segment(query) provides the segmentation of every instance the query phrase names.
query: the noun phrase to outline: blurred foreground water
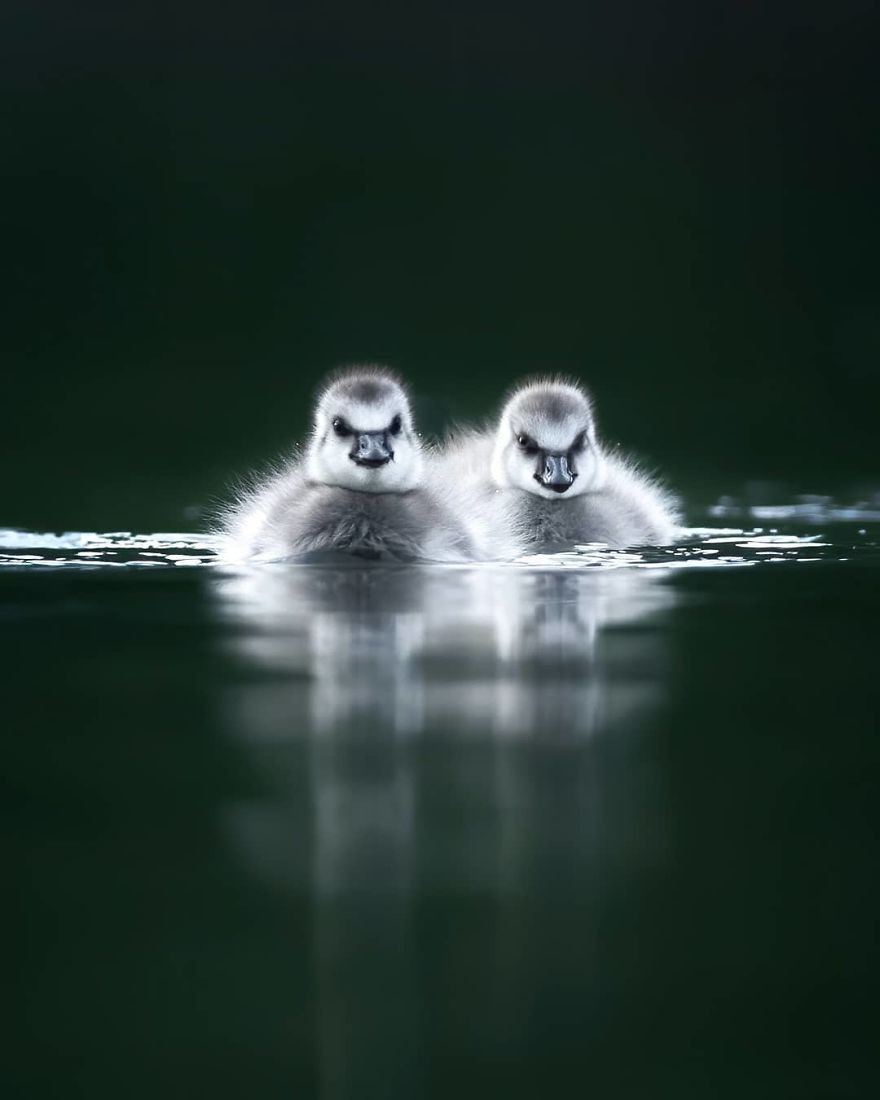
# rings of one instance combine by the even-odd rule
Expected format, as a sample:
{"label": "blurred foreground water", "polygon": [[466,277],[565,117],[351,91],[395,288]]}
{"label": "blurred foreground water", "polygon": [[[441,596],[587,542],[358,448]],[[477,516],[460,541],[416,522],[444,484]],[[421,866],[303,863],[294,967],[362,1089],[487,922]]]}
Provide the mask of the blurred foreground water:
{"label": "blurred foreground water", "polygon": [[12,950],[5,1096],[439,1097],[591,1094],[603,1097],[868,1096],[876,1079],[877,875],[879,509],[807,498],[766,512],[724,499],[676,547],[640,552],[585,547],[498,566],[224,565],[205,536],[0,533],[4,852]]}

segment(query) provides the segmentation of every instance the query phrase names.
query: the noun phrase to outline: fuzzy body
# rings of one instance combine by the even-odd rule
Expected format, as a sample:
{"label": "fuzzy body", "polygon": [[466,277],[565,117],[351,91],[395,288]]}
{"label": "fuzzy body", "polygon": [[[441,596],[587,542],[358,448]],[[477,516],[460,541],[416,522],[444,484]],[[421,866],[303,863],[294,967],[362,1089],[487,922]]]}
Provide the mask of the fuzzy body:
{"label": "fuzzy body", "polygon": [[474,556],[473,544],[464,525],[447,512],[443,504],[424,489],[377,493],[320,484],[308,480],[299,465],[293,465],[252,493],[243,495],[223,524],[231,557],[275,560],[315,553],[340,552],[378,560],[411,560],[467,561]]}
{"label": "fuzzy body", "polygon": [[466,528],[473,544],[475,559],[483,561],[511,560],[523,553],[524,541],[519,530],[519,503],[517,495],[496,486],[485,476],[492,458],[493,439],[489,433],[465,429],[428,454],[426,466],[428,480],[448,514],[455,516]]}

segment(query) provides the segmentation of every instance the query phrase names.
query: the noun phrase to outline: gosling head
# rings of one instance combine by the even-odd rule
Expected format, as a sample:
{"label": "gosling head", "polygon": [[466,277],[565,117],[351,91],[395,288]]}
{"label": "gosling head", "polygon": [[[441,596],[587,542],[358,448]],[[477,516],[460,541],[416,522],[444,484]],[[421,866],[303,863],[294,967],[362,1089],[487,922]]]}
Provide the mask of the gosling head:
{"label": "gosling head", "polygon": [[379,367],[353,367],[333,376],[319,395],[314,414],[313,430],[306,457],[307,475],[314,482],[372,493],[403,492],[412,489],[420,482],[422,467],[421,445],[414,430],[409,400],[402,384],[391,372]]}
{"label": "gosling head", "polygon": [[574,382],[538,379],[525,383],[516,389],[507,401],[500,416],[492,461],[492,478],[502,488],[515,487],[547,499],[568,499],[599,487],[602,479],[602,463],[597,443],[591,403],[587,394]]}

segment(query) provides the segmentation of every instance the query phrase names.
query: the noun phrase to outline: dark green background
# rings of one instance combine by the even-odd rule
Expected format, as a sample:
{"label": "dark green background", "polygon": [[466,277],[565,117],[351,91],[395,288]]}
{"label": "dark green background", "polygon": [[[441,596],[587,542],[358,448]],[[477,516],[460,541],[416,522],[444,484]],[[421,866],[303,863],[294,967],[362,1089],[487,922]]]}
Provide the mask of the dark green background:
{"label": "dark green background", "polygon": [[605,435],[638,450],[694,499],[707,500],[752,478],[781,478],[806,491],[840,491],[875,479],[878,378],[878,35],[873,3],[631,3],[523,6],[453,2],[435,10],[408,4],[258,3],[244,5],[4,4],[0,18],[2,58],[4,465],[0,518],[8,524],[107,529],[195,526],[198,506],[221,491],[230,476],[275,455],[305,430],[308,396],[324,370],[343,361],[385,359],[412,379],[427,431],[440,431],[449,418],[485,414],[512,379],[533,369],[572,371],[593,386]]}

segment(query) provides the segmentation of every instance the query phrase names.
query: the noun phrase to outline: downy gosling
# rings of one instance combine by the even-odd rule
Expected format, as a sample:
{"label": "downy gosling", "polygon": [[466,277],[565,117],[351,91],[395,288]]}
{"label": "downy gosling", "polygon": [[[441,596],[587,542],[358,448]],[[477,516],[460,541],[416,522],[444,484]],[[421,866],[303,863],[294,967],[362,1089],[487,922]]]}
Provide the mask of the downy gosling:
{"label": "downy gosling", "polygon": [[303,454],[242,493],[221,522],[229,558],[273,560],[334,551],[375,559],[455,561],[471,560],[477,555],[464,518],[457,519],[442,498],[425,484],[422,446],[414,428],[409,398],[401,381],[384,367],[351,367],[330,377],[317,397],[311,435]]}
{"label": "downy gosling", "polygon": [[445,478],[481,482],[485,504],[498,509],[498,496],[511,517],[512,534],[523,551],[568,547],[576,543],[595,542],[617,548],[647,544],[661,544],[673,540],[680,520],[675,498],[631,461],[606,451],[597,439],[592,403],[585,390],[573,381],[540,378],[527,380],[515,389],[502,408],[495,430],[466,432],[448,442],[440,461]]}

